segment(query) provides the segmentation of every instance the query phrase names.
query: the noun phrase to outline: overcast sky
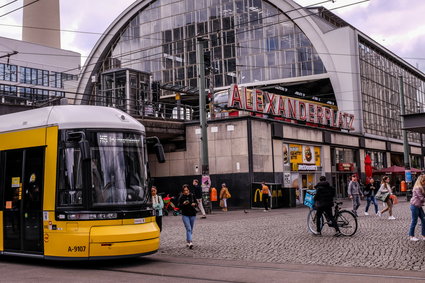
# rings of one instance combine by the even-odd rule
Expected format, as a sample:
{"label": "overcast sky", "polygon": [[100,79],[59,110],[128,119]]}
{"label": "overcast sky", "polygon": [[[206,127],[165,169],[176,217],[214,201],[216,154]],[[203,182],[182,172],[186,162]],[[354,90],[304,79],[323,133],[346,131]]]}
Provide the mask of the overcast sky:
{"label": "overcast sky", "polygon": [[[425,71],[425,0],[372,0],[359,4],[360,0],[335,0],[322,4],[346,21],[407,61]],[[61,24],[63,30],[91,32],[102,33],[115,18],[135,0],[60,0],[61,10]],[[20,0],[0,9],[0,36],[21,39],[22,9],[7,15],[3,14],[22,6],[23,1]],[[76,32],[64,32],[62,34],[62,48],[78,52],[85,56],[89,54],[91,49],[99,38],[99,34],[84,34]],[[326,0],[294,0],[304,6],[316,4]],[[0,7],[12,2],[12,0],[0,0]],[[345,8],[337,8],[353,3],[358,3]]]}

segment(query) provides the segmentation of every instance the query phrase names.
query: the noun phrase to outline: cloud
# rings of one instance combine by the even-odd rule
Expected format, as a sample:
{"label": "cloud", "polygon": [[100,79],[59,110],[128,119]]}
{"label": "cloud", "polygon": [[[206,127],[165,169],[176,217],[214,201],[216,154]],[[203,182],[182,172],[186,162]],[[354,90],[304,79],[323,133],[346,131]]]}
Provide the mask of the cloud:
{"label": "cloud", "polygon": [[[395,0],[373,0],[362,4],[358,4],[342,9],[331,10],[344,20],[386,48],[403,58],[418,58],[423,60],[415,60],[421,64],[418,65],[425,72],[424,63],[425,56],[419,51],[425,49],[425,32],[425,22],[423,18],[425,14],[425,1],[421,0],[411,0],[407,1]],[[324,5],[329,9],[360,1],[361,0],[336,0],[335,3]],[[307,5],[318,0],[295,0],[301,5]]]}
{"label": "cloud", "polygon": [[112,0],[91,1],[81,0],[75,0],[71,1],[61,1],[61,25],[63,30],[79,31],[81,32],[72,32],[62,31],[62,48],[76,51],[82,54],[82,61],[84,61],[102,34],[113,21],[127,8],[135,1],[133,0],[122,0],[118,1]]}

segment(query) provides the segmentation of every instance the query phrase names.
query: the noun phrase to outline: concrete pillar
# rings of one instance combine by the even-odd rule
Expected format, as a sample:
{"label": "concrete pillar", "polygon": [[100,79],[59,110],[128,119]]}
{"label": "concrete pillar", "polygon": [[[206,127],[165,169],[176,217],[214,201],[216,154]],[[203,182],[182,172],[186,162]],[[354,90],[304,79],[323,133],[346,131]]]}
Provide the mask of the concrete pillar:
{"label": "concrete pillar", "polygon": [[34,4],[30,4],[34,0],[24,0],[23,21],[22,40],[25,41],[55,48],[61,48],[60,39],[60,17],[59,0],[46,0],[35,2]]}

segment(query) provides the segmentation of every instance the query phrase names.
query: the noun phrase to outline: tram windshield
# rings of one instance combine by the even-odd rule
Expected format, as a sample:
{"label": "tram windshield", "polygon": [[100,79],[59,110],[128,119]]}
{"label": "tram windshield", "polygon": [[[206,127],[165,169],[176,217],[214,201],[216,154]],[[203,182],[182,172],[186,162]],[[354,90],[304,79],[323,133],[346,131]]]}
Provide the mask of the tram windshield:
{"label": "tram windshield", "polygon": [[142,204],[146,204],[148,200],[147,179],[147,164],[145,140],[141,134],[125,132],[96,132],[86,131],[85,136],[90,146],[90,159],[83,160],[78,143],[66,142],[60,153],[61,159],[60,166],[59,207],[68,207],[83,206],[89,208],[99,207],[124,206]]}

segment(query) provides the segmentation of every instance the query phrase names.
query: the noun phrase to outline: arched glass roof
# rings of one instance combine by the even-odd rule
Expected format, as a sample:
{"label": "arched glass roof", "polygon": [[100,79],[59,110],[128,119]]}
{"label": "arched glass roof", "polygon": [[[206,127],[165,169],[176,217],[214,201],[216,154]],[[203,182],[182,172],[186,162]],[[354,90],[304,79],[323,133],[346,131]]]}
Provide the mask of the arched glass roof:
{"label": "arched glass roof", "polygon": [[151,3],[132,18],[110,50],[100,70],[105,71],[116,68],[129,68],[151,73],[155,81],[175,85],[197,87],[196,56],[196,36],[203,36],[208,39],[206,48],[211,54],[212,71],[207,86],[217,88],[236,83],[240,84],[261,82],[326,73],[323,63],[309,39],[290,18],[268,2],[259,0],[159,0]]}

